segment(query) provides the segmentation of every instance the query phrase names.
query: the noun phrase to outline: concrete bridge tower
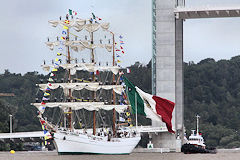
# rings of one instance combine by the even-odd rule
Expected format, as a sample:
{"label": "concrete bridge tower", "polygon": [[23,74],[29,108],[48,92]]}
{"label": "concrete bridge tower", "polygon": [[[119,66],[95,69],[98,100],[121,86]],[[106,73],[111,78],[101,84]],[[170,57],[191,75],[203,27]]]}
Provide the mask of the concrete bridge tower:
{"label": "concrete bridge tower", "polygon": [[[152,9],[153,31],[152,35],[153,39],[152,68],[152,89],[153,93],[159,96],[170,100],[176,103],[175,108],[173,112],[173,116],[172,121],[173,127],[176,131],[176,135],[165,132],[161,132],[157,134],[152,134],[152,141],[155,148],[162,148],[179,149],[179,140],[177,140],[178,135],[183,141],[183,134],[184,130],[183,119],[184,104],[183,97],[183,50],[183,20],[188,19],[213,18],[234,17],[240,17],[240,5],[236,6],[225,6],[227,5],[216,7],[212,6],[202,7],[185,7],[185,0],[152,0]],[[153,127],[157,126],[161,126],[165,127],[165,124],[156,122],[152,122]]]}
{"label": "concrete bridge tower", "polygon": [[[176,136],[178,135],[183,136],[183,71],[183,19],[175,19],[175,15],[174,10],[177,6],[184,6],[184,0],[152,0],[152,9],[153,31],[152,35],[153,40],[152,77],[152,88],[153,94],[170,100],[176,103],[174,111],[172,120],[173,128],[177,131],[176,135],[165,132],[160,133],[156,134],[152,134],[152,141],[155,148],[165,148],[176,149]],[[152,122],[152,127],[161,126],[165,126],[165,124],[156,122]]]}

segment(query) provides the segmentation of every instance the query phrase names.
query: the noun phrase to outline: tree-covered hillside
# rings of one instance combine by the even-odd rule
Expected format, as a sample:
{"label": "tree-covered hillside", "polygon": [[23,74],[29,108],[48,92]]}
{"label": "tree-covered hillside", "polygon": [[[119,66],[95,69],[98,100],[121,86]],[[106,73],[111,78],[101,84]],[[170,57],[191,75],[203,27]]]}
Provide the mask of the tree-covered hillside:
{"label": "tree-covered hillside", "polygon": [[201,117],[201,123],[200,127],[208,145],[223,147],[228,148],[236,147],[240,147],[240,78],[240,56],[236,56],[228,60],[221,60],[216,62],[215,60],[209,58],[201,61],[197,64],[184,64],[184,103],[185,107],[184,111],[185,121],[185,125],[189,134],[189,129],[193,129],[195,125],[193,122],[195,119],[194,115],[199,114]]}
{"label": "tree-covered hillside", "polygon": [[[9,114],[13,115],[13,130],[16,131],[26,131],[39,130],[42,128],[41,127],[38,120],[36,116],[37,114],[37,109],[30,105],[30,103],[34,102],[35,96],[37,92],[37,89],[35,84],[40,80],[38,79],[42,79],[45,77],[42,75],[38,75],[37,72],[29,72],[22,76],[21,74],[10,73],[7,69],[4,74],[0,75],[0,92],[7,93],[13,93],[16,95],[13,97],[0,97],[1,102],[4,107],[0,107],[0,109],[4,111],[0,112],[0,116],[5,125],[3,130],[1,126],[0,130],[4,132],[8,132],[9,130]],[[5,116],[3,118],[3,113],[4,113]]]}
{"label": "tree-covered hillside", "polygon": [[[213,59],[208,58],[196,64],[192,63],[184,63],[184,113],[185,125],[188,136],[191,129],[195,129],[195,115],[198,114],[201,116],[200,121],[200,130],[205,138],[207,145],[227,148],[240,147],[240,56],[236,56],[229,60],[221,60],[217,62]],[[14,118],[14,131],[26,131],[41,130],[41,128],[37,118],[37,109],[30,105],[30,103],[34,102],[36,97],[43,95],[38,90],[35,84],[41,79],[47,80],[48,76],[41,75],[36,72],[29,72],[23,75],[19,74],[11,73],[6,70],[5,73],[0,75],[0,92],[10,92],[15,94],[15,97],[0,97],[0,115],[1,119],[0,124],[0,132],[9,132],[9,114],[12,114]],[[151,62],[145,66],[137,62],[134,65],[130,66],[131,72],[130,74],[125,74],[125,76],[137,86],[141,88],[146,92],[151,93]],[[62,78],[65,74],[61,73],[58,79]]]}

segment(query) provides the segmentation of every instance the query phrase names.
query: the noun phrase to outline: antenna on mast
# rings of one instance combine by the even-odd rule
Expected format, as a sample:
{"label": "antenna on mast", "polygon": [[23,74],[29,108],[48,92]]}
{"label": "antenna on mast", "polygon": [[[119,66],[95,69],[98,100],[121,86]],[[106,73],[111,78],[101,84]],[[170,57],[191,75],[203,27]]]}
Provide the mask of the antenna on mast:
{"label": "antenna on mast", "polygon": [[199,120],[200,116],[198,115],[196,115],[197,121],[197,132],[196,130],[197,133],[195,134],[199,135]]}

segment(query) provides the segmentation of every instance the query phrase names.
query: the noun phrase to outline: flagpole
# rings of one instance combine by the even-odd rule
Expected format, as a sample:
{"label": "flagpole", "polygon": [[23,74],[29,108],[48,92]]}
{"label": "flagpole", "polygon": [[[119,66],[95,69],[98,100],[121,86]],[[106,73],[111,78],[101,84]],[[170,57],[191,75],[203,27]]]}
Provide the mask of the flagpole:
{"label": "flagpole", "polygon": [[136,128],[138,131],[138,125],[137,112],[137,95],[135,91],[135,107],[136,121]]}

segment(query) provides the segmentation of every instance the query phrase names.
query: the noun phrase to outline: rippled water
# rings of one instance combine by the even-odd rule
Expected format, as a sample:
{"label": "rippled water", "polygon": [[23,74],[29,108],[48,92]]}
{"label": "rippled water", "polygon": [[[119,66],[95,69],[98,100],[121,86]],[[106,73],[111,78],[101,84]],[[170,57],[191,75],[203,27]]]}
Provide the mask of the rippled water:
{"label": "rippled water", "polygon": [[129,155],[59,155],[58,156],[56,152],[16,152],[15,154],[11,154],[8,152],[0,152],[0,160],[240,160],[240,153],[228,153],[206,154],[194,154],[172,153],[133,153]]}

